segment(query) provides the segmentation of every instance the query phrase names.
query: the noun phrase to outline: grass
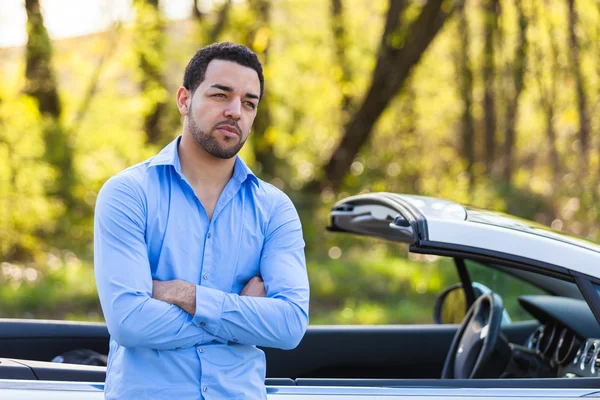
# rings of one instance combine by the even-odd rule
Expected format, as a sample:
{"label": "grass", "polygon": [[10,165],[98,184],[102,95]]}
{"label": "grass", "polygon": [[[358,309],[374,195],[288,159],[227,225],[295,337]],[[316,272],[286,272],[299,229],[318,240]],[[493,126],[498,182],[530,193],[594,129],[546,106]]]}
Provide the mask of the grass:
{"label": "grass", "polygon": [[[438,295],[443,289],[459,280],[452,260],[446,258],[408,254],[407,249],[387,245],[366,239],[331,251],[308,255],[307,267],[311,286],[310,321],[312,325],[331,324],[406,324],[432,323],[434,303]],[[0,266],[0,316],[16,318],[56,319],[87,321],[104,321],[96,290],[92,261],[79,259],[74,253],[66,251],[53,251],[41,257],[34,263],[22,265],[3,262]]]}

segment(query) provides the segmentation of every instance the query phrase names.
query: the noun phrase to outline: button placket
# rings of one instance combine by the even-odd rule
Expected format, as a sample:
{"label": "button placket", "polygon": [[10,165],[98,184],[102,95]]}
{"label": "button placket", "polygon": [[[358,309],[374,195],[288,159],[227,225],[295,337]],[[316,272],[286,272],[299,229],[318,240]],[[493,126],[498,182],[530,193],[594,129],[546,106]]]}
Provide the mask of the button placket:
{"label": "button placket", "polygon": [[213,222],[211,221],[208,227],[208,232],[206,236],[204,248],[204,255],[202,265],[202,281],[205,281],[200,285],[206,285],[210,288],[209,280],[212,268],[213,260],[213,241],[211,240],[213,228]]}

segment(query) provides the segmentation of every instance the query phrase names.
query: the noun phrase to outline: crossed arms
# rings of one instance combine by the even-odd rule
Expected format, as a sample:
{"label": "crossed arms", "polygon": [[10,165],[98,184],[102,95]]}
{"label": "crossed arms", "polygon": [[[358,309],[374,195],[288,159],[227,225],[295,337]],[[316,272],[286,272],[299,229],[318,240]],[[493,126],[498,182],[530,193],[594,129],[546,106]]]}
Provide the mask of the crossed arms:
{"label": "crossed arms", "polygon": [[[283,194],[274,206],[265,236],[260,262],[260,271],[263,282],[255,282],[246,287],[255,291],[246,296],[222,291],[182,281],[153,282],[145,239],[146,209],[144,194],[136,181],[125,173],[110,179],[101,190],[96,204],[94,246],[96,280],[101,303],[109,331],[114,340],[122,346],[161,349],[185,348],[214,340],[285,349],[294,348],[302,338],[308,323],[308,281],[306,275],[301,228],[299,220],[291,202]],[[260,283],[264,285],[266,297],[251,294],[260,292]]]}
{"label": "crossed arms", "polygon": [[[163,301],[177,306],[185,311],[190,315],[194,315],[196,311],[196,285],[182,280],[161,281],[157,280],[153,280],[152,298]],[[266,293],[263,280],[259,277],[253,277],[246,285],[240,293],[241,296],[246,296],[265,297]]]}

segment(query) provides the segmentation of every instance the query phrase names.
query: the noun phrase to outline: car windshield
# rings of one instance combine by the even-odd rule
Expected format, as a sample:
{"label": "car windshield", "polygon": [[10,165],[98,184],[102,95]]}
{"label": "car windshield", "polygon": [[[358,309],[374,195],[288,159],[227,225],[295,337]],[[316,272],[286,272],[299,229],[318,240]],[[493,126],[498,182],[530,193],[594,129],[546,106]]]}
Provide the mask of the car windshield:
{"label": "car windshield", "polygon": [[521,307],[518,301],[519,297],[525,295],[548,295],[548,292],[508,273],[495,268],[492,268],[471,260],[465,260],[466,267],[474,286],[478,285],[479,288],[483,288],[483,292],[487,291],[486,289],[498,294],[502,297],[504,307],[511,321],[515,322],[534,319],[531,315]]}

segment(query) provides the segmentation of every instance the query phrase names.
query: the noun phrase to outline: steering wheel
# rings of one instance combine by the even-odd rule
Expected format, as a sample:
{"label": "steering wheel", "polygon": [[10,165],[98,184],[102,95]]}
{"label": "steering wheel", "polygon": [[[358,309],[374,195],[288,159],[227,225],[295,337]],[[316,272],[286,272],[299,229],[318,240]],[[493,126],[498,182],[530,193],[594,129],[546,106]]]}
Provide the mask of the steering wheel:
{"label": "steering wheel", "polygon": [[511,350],[507,342],[500,334],[500,329],[503,311],[503,303],[501,297],[495,293],[489,292],[478,297],[468,311],[452,342],[443,368],[442,379],[449,379],[454,378],[458,379],[492,377],[499,377],[510,358]]}

